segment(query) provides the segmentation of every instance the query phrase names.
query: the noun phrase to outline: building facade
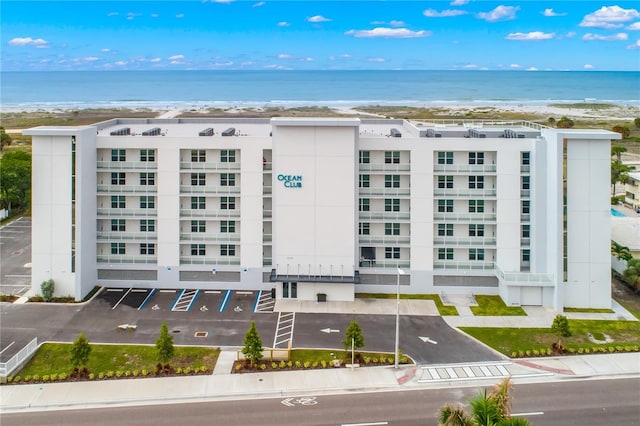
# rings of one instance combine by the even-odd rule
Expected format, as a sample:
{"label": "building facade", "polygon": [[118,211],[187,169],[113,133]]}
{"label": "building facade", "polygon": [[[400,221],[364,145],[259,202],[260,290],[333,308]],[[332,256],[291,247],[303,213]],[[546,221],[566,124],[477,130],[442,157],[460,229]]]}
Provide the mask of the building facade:
{"label": "building facade", "polygon": [[404,120],[363,120],[355,118],[275,118],[269,119],[117,119],[83,127],[37,127],[24,132],[33,136],[33,292],[38,292],[41,281],[54,278],[57,293],[82,298],[95,284],[118,287],[213,289],[274,289],[278,298],[350,301],[357,292],[395,293],[398,282],[401,293],[447,293],[500,294],[508,305],[540,305],[561,310],[563,306],[610,308],[610,242],[609,181],[610,141],[620,135],[602,130],[553,129],[526,122],[411,122]]}

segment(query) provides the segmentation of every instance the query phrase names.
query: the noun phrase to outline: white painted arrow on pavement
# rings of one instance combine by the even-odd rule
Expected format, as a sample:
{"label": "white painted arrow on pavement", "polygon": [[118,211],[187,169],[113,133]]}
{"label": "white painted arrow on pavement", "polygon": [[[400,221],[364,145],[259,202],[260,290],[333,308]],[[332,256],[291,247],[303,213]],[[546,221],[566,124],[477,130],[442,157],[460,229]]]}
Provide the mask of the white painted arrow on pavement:
{"label": "white painted arrow on pavement", "polygon": [[426,337],[418,336],[421,341],[430,343],[434,344],[437,344],[437,342],[433,340],[428,337]]}
{"label": "white painted arrow on pavement", "polygon": [[319,330],[325,333],[339,333],[340,331],[341,330],[326,328]]}
{"label": "white painted arrow on pavement", "polygon": [[287,406],[294,407],[292,406],[296,405],[290,402],[295,398],[287,398],[283,400],[282,399],[281,403]]}

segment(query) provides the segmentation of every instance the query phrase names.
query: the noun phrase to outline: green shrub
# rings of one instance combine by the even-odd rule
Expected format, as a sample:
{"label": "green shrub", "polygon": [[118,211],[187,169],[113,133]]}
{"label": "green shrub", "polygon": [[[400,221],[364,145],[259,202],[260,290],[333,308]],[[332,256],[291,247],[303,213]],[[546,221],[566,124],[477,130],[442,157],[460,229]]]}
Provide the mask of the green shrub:
{"label": "green shrub", "polygon": [[578,354],[583,354],[584,352],[584,348],[580,347],[579,349],[578,347]]}
{"label": "green shrub", "polygon": [[573,348],[568,348],[567,351],[571,354],[575,354],[576,350]]}
{"label": "green shrub", "polygon": [[208,367],[204,365],[203,364],[200,368],[200,372],[203,373],[207,373],[208,369]]}
{"label": "green shrub", "polygon": [[239,364],[236,364],[234,368],[235,368],[236,372],[239,372],[243,367],[241,363],[237,363]]}
{"label": "green shrub", "polygon": [[615,352],[615,348],[613,347],[608,347],[608,351],[609,353],[613,353]]}
{"label": "green shrub", "polygon": [[318,363],[319,365],[318,361],[314,361],[312,365],[312,367],[315,368],[313,369],[318,368]]}
{"label": "green shrub", "polygon": [[531,356],[531,350],[526,350],[525,353],[526,356],[529,357]]}
{"label": "green shrub", "polygon": [[24,381],[27,383],[31,382],[32,378],[32,376],[31,375],[27,375],[26,377],[25,375]]}
{"label": "green shrub", "polygon": [[519,358],[523,358],[525,356],[525,352],[523,350],[519,350],[518,352],[518,356]]}
{"label": "green shrub", "polygon": [[55,284],[53,279],[48,279],[50,280],[44,281],[41,284],[41,290],[43,298],[45,302],[51,302],[53,298],[53,296],[55,289]]}
{"label": "green shrub", "polygon": [[59,373],[59,377],[58,375],[60,381],[65,381],[67,378],[67,374],[65,373]]}
{"label": "green shrub", "polygon": [[364,362],[367,364],[369,364],[371,361],[371,357],[369,356],[365,356],[364,358]]}
{"label": "green shrub", "polygon": [[310,361],[305,361],[304,364],[303,363],[305,369],[308,369],[311,365]]}
{"label": "green shrub", "polygon": [[57,373],[52,373],[50,376],[50,380],[53,381],[57,381],[59,378]]}
{"label": "green shrub", "polygon": [[133,377],[138,377],[140,373],[139,374],[139,370],[135,369],[137,370],[133,370],[132,373]]}
{"label": "green shrub", "polygon": [[181,367],[177,367],[175,370],[175,373],[178,374],[183,374],[183,369]]}
{"label": "green shrub", "polygon": [[15,383],[19,383],[22,379],[21,376],[17,375],[13,378],[13,382]]}
{"label": "green shrub", "polygon": [[42,381],[44,382],[48,382],[50,379],[50,375],[43,375],[42,377]]}
{"label": "green shrub", "polygon": [[379,361],[379,359],[375,357],[374,357],[372,361],[373,361],[374,364],[377,364]]}
{"label": "green shrub", "polygon": [[106,376],[109,378],[113,378],[115,374],[115,372],[113,371],[107,371]]}
{"label": "green shrub", "polygon": [[93,373],[89,373],[89,377],[88,375],[89,380],[95,380],[95,374]]}
{"label": "green shrub", "polygon": [[291,360],[287,362],[287,364],[288,368],[292,368],[293,367],[293,363]]}
{"label": "green shrub", "polygon": [[552,349],[548,348],[546,350],[546,354],[547,356],[551,356],[553,353]]}
{"label": "green shrub", "polygon": [[278,369],[278,363],[274,361],[275,362],[271,362],[271,368],[274,370]]}
{"label": "green shrub", "polygon": [[149,372],[148,370],[144,369],[141,372],[142,376],[144,377],[148,376]]}
{"label": "green shrub", "polygon": [[115,376],[118,378],[121,378],[123,376],[123,372],[118,370],[118,371],[115,372]]}
{"label": "green shrub", "polygon": [[7,383],[12,383],[14,379],[13,376],[8,376],[7,379]]}
{"label": "green shrub", "polygon": [[38,374],[34,374],[32,378],[34,382],[36,382],[40,380],[40,376]]}
{"label": "green shrub", "polygon": [[563,337],[568,337],[572,334],[569,326],[569,322],[566,316],[558,314],[554,319],[551,328],[555,333]]}
{"label": "green shrub", "polygon": [[615,348],[617,352],[623,352],[624,350],[625,349],[621,346],[616,346],[616,348]]}
{"label": "green shrub", "polygon": [[296,368],[301,368],[302,364],[300,361],[295,361],[295,364]]}
{"label": "green shrub", "polygon": [[105,378],[105,374],[102,372],[101,371],[98,375],[99,380],[100,379],[104,379]]}
{"label": "green shrub", "polygon": [[533,352],[532,351],[534,357],[538,357],[540,354],[540,352],[539,351],[534,349]]}
{"label": "green shrub", "polygon": [[260,369],[264,371],[265,369],[266,371],[267,365],[265,363],[261,363],[260,365]]}
{"label": "green shrub", "polygon": [[185,375],[186,374],[191,374],[192,370],[190,367],[185,367],[183,371]]}
{"label": "green shrub", "polygon": [[323,360],[321,360],[321,364],[322,368],[326,368],[327,366],[327,361]]}

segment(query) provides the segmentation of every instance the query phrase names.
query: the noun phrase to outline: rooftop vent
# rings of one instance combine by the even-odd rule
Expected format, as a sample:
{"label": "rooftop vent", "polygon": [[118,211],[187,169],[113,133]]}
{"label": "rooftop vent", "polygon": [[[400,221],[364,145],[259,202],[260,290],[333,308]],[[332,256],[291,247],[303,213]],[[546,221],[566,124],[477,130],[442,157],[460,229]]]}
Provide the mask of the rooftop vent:
{"label": "rooftop vent", "polygon": [[223,136],[233,136],[235,133],[235,128],[229,128],[227,129],[220,134]]}
{"label": "rooftop vent", "polygon": [[390,132],[390,136],[398,138],[402,136],[401,132],[397,129],[395,128],[391,128]]}
{"label": "rooftop vent", "polygon": [[161,134],[161,128],[157,127],[150,129],[142,132],[142,136],[156,136]]}
{"label": "rooftop vent", "polygon": [[110,135],[113,136],[119,136],[130,135],[131,133],[131,129],[127,127],[128,128],[123,128],[110,132]]}
{"label": "rooftop vent", "polygon": [[199,132],[199,136],[213,136],[214,134],[214,129],[212,128],[207,128]]}

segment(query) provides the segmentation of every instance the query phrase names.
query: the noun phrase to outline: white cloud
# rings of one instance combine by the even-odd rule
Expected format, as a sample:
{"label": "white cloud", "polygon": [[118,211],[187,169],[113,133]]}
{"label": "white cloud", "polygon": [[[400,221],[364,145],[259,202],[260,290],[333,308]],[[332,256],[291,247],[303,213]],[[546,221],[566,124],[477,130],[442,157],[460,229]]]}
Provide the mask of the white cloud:
{"label": "white cloud", "polygon": [[625,33],[618,33],[613,35],[605,36],[597,34],[587,33],[582,38],[582,40],[589,41],[595,40],[604,41],[619,41],[628,39],[628,35]]}
{"label": "white cloud", "polygon": [[111,49],[109,48],[102,48],[101,51],[102,52],[106,53],[111,51]]}
{"label": "white cloud", "polygon": [[306,62],[313,62],[313,58],[310,57],[306,57],[306,58],[301,59]]}
{"label": "white cloud", "polygon": [[489,12],[484,12],[478,13],[477,17],[485,20],[488,22],[495,22],[502,21],[511,20],[516,18],[516,12],[521,8],[517,7],[500,5],[496,7],[496,8]]}
{"label": "white cloud", "polygon": [[623,23],[635,19],[640,18],[640,13],[635,9],[624,9],[616,5],[612,6],[604,6],[598,10],[585,16],[579,25],[582,27],[592,27],[608,29],[619,28],[623,26]]}
{"label": "white cloud", "polygon": [[260,7],[266,4],[265,3],[264,1],[259,1],[261,2],[258,2],[252,5],[252,7]]}
{"label": "white cloud", "polygon": [[594,69],[594,66],[591,64],[584,64],[583,68],[586,69]]}
{"label": "white cloud", "polygon": [[640,21],[638,22],[636,22],[626,27],[627,30],[633,30],[631,31],[640,30]]}
{"label": "white cloud", "polygon": [[49,46],[47,41],[41,38],[34,39],[30,37],[17,37],[10,40],[7,44],[14,46],[26,46],[45,47]]}
{"label": "white cloud", "polygon": [[526,69],[528,71],[538,71],[538,68],[534,66],[532,66]]}
{"label": "white cloud", "polygon": [[114,63],[114,65],[119,66],[123,66],[127,65],[128,62],[126,61],[118,61]]}
{"label": "white cloud", "polygon": [[474,69],[478,68],[478,65],[474,64],[466,64],[468,65],[464,65],[463,68],[468,69]]}
{"label": "white cloud", "polygon": [[277,55],[277,58],[280,59],[291,59],[293,58],[292,55],[288,54],[281,54]]}
{"label": "white cloud", "polygon": [[560,13],[556,12],[551,8],[546,8],[542,13],[543,15],[547,17],[552,17],[565,16],[568,14],[566,13]]}
{"label": "white cloud", "polygon": [[133,20],[137,17],[139,17],[143,15],[139,13],[128,12],[130,13],[127,13],[127,20]]}
{"label": "white cloud", "polygon": [[396,27],[401,27],[406,26],[406,23],[402,21],[396,20],[392,20],[388,22],[384,21],[372,21],[371,24],[374,25],[388,25]]}
{"label": "white cloud", "polygon": [[453,17],[467,14],[468,12],[461,10],[443,10],[439,12],[437,10],[433,9],[427,9],[422,13],[426,17],[434,18],[443,17]]}
{"label": "white cloud", "polygon": [[350,58],[353,56],[350,54],[341,54],[340,57],[343,58]]}
{"label": "white cloud", "polygon": [[226,62],[221,62],[223,63],[216,62],[214,65],[214,66],[219,67],[228,67],[233,65],[234,63],[232,61],[228,61]]}
{"label": "white cloud", "polygon": [[168,57],[169,60],[174,61],[179,61],[184,59],[185,58],[184,55],[180,54],[176,55],[175,55]]}
{"label": "white cloud", "polygon": [[468,4],[469,0],[454,0],[449,4],[452,6],[460,6]]}
{"label": "white cloud", "polygon": [[308,18],[307,17],[307,21],[309,22],[316,23],[325,22],[329,22],[332,20],[320,15],[316,15]]}
{"label": "white cloud", "polygon": [[514,33],[510,33],[506,38],[508,40],[518,40],[523,41],[536,40],[544,40],[551,39],[555,37],[555,33],[546,33],[538,31],[532,31],[534,32],[524,33],[518,32]]}
{"label": "white cloud", "polygon": [[178,15],[177,13],[176,18],[181,19],[179,18],[184,18],[185,16],[185,14],[181,13],[179,14]]}
{"label": "white cloud", "polygon": [[518,64],[511,64],[510,63],[509,68],[516,69],[518,69],[522,67]]}
{"label": "white cloud", "polygon": [[100,58],[95,56],[91,56],[83,58],[84,61],[89,62],[94,62],[100,60]]}
{"label": "white cloud", "polygon": [[152,13],[150,16],[153,18],[158,18],[159,16],[160,15],[156,13]]}
{"label": "white cloud", "polygon": [[111,12],[106,15],[109,17],[113,16],[117,16],[120,14],[117,12]]}
{"label": "white cloud", "polygon": [[366,60],[367,62],[371,62],[380,63],[385,62],[385,59],[383,58],[377,57],[375,58],[367,58]]}
{"label": "white cloud", "polygon": [[153,58],[149,60],[149,62],[154,63],[159,63],[161,60],[161,58],[157,57],[155,58]]}
{"label": "white cloud", "polygon": [[432,36],[432,31],[413,31],[403,28],[390,28],[378,27],[371,30],[350,30],[344,33],[346,35],[351,35],[357,38],[374,38],[378,37],[387,38],[418,38]]}
{"label": "white cloud", "polygon": [[626,46],[626,49],[632,50],[636,49],[640,49],[640,39],[633,44]]}
{"label": "white cloud", "polygon": [[290,26],[290,23],[289,23],[285,21],[281,21],[277,23],[277,26],[282,27],[286,27]]}

